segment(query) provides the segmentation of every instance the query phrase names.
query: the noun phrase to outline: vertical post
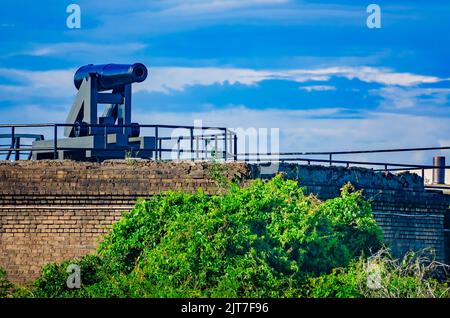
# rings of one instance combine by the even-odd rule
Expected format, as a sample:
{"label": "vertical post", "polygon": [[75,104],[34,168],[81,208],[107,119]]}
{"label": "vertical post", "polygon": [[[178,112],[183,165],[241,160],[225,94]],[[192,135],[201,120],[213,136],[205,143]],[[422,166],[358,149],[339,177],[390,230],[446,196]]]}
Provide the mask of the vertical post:
{"label": "vertical post", "polygon": [[215,144],[214,153],[215,158],[217,159],[218,153],[218,136],[216,133],[214,136],[215,140]]}
{"label": "vertical post", "polygon": [[[15,145],[15,127],[13,126],[11,126],[11,149],[13,149]],[[12,153],[12,150],[11,150],[9,151],[8,152],[8,156],[7,154],[6,160],[9,160]]]}
{"label": "vertical post", "polygon": [[54,160],[58,159],[58,155],[57,146],[58,148],[57,141],[57,129],[58,127],[55,123],[54,128],[54,143],[53,156]]}
{"label": "vertical post", "polygon": [[227,133],[227,129],[225,127],[224,132],[224,147],[225,161],[227,161],[228,153],[227,141],[228,141],[227,137],[228,137]]}
{"label": "vertical post", "polygon": [[238,140],[236,132],[234,135],[234,160],[237,161],[238,159],[238,147],[237,149],[238,142],[237,144]]}
{"label": "vertical post", "polygon": [[445,184],[445,169],[446,161],[444,156],[437,156],[433,157],[433,166],[435,167],[433,170],[433,178],[432,183],[435,184]]}
{"label": "vertical post", "polygon": [[180,137],[178,137],[177,140],[177,159],[180,160]]}
{"label": "vertical post", "polygon": [[131,134],[131,120],[132,90],[132,86],[133,85],[129,84],[124,87],[124,94],[125,98],[124,99],[123,110],[124,122],[125,126],[124,131],[125,135],[130,136]]}
{"label": "vertical post", "polygon": [[20,137],[16,137],[15,139],[15,143],[14,148],[16,148],[15,155],[15,161],[21,160],[20,159]]}
{"label": "vertical post", "polygon": [[163,138],[159,139],[159,147],[158,145],[159,149],[159,159],[162,160],[162,153],[163,153],[162,149],[162,145],[163,139],[161,139]]}
{"label": "vertical post", "polygon": [[105,123],[104,125],[104,147],[105,151],[107,147],[107,127]]}
{"label": "vertical post", "polygon": [[[98,96],[97,85],[97,81],[94,75],[90,74],[88,81],[89,87],[89,93],[84,102],[84,108],[83,106],[84,115],[83,120],[90,125],[94,125],[98,124],[98,104],[97,100]],[[95,134],[99,128],[91,126],[89,128],[90,134]]]}
{"label": "vertical post", "polygon": [[194,150],[193,152],[194,144],[194,130],[191,126],[190,131],[190,146],[191,160],[194,160]]}
{"label": "vertical post", "polygon": [[330,153],[329,156],[329,165],[332,166],[332,162],[333,158],[332,157],[332,153]]}
{"label": "vertical post", "polygon": [[159,137],[159,133],[158,126],[155,126],[155,145],[154,149],[155,155],[155,161],[158,160],[158,149]]}
{"label": "vertical post", "polygon": [[421,174],[423,182],[423,185],[425,185],[425,170],[423,167],[421,170]]}
{"label": "vertical post", "polygon": [[230,155],[232,155],[233,147],[233,132],[231,131],[229,131],[229,149]]}

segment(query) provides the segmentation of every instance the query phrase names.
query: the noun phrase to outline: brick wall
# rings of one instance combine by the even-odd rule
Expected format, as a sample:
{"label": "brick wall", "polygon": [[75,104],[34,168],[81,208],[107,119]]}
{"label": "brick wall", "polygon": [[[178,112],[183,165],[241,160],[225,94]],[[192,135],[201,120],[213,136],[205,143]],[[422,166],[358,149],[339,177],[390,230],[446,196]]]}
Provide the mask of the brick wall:
{"label": "brick wall", "polygon": [[[181,189],[194,192],[200,186],[209,194],[217,192],[217,185],[210,177],[211,169],[209,164],[202,162],[164,162],[142,161],[137,162],[107,161],[100,164],[94,163],[63,161],[25,161],[21,162],[0,162],[0,266],[6,269],[11,280],[17,283],[24,283],[38,277],[41,265],[83,255],[95,251],[96,243],[114,222],[120,218],[122,212],[130,209],[136,198],[150,196],[169,189]],[[425,192],[418,177],[409,174],[398,177],[391,175],[377,174],[365,169],[350,169],[315,166],[284,165],[277,167],[290,178],[298,180],[312,192],[324,199],[338,195],[340,187],[348,180],[365,191],[366,197],[372,201],[375,217],[382,228],[387,242],[391,244],[395,253],[399,255],[410,249],[435,248],[439,260],[444,260],[444,214],[448,212],[448,198],[438,193]],[[272,177],[262,165],[248,165],[241,163],[227,163],[223,168],[227,177],[247,180],[258,177]]]}

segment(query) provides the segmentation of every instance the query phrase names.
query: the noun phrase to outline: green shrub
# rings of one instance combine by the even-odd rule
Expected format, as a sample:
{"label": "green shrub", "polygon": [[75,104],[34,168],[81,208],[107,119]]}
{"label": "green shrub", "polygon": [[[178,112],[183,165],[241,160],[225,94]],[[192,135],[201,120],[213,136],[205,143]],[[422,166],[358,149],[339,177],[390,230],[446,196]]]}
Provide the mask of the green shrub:
{"label": "green shrub", "polygon": [[433,276],[444,268],[448,269],[448,266],[442,265],[417,253],[409,253],[401,260],[394,259],[388,251],[383,249],[368,258],[360,257],[357,261],[353,261],[348,267],[344,268],[334,269],[332,273],[310,278],[307,284],[305,284],[305,296],[320,298],[326,297],[341,298],[343,297],[348,298],[363,297],[372,298],[439,298],[450,297],[450,290],[448,284],[438,280]]}
{"label": "green shrub", "polygon": [[[284,180],[280,175],[269,181],[255,180],[250,186],[242,188],[231,184],[228,192],[209,197],[200,190],[196,193],[169,192],[138,202],[134,208],[112,227],[111,231],[100,245],[96,258],[81,258],[82,272],[83,288],[77,291],[69,290],[66,286],[67,274],[64,269],[74,261],[57,264],[50,264],[43,269],[42,277],[36,281],[34,294],[40,297],[90,296],[95,297],[289,297],[301,295],[304,282],[311,276],[330,273],[334,268],[347,266],[356,257],[381,247],[381,233],[372,216],[370,205],[361,198],[361,192],[351,192],[350,186],[344,187],[341,196],[324,202],[305,194],[295,181]],[[85,280],[86,269],[90,278]]]}
{"label": "green shrub", "polygon": [[6,271],[2,268],[0,266],[0,298],[2,298],[6,297],[13,287],[13,284],[12,284],[8,281]]}
{"label": "green shrub", "polygon": [[[41,272],[41,276],[34,282],[32,290],[28,291],[30,297],[80,297],[89,296],[83,288],[97,283],[102,280],[102,273],[101,260],[98,256],[88,255],[77,259],[67,261],[60,263],[52,263],[44,266]],[[67,285],[67,280],[69,276],[68,269],[71,264],[80,266],[81,278],[81,289],[70,289]],[[19,292],[27,294],[27,290],[17,291]]]}

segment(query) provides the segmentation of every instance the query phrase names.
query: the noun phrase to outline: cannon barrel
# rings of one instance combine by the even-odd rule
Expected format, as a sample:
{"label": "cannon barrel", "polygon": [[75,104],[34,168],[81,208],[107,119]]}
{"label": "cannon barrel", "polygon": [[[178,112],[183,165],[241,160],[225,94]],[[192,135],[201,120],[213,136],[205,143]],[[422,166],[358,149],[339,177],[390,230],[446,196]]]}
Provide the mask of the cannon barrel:
{"label": "cannon barrel", "polygon": [[97,79],[98,91],[110,90],[124,86],[129,84],[142,82],[147,78],[148,72],[146,66],[140,63],[136,63],[134,64],[113,64],[95,65],[91,64],[83,66],[77,70],[74,76],[74,83],[76,88],[79,89],[84,79],[93,74],[95,75]]}

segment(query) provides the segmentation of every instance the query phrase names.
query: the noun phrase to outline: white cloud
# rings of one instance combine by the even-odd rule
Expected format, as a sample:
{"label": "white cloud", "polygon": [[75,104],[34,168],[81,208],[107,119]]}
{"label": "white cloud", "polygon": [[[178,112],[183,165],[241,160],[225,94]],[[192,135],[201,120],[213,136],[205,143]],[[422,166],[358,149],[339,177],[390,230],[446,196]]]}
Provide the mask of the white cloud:
{"label": "white cloud", "polygon": [[299,87],[300,90],[304,90],[308,92],[317,91],[332,91],[336,90],[336,87],[328,85],[312,85],[310,86],[303,86]]}
{"label": "white cloud", "polygon": [[424,106],[428,107],[437,106],[446,106],[448,103],[450,95],[450,88],[428,88],[406,87],[399,87],[389,86],[374,90],[370,90],[371,94],[382,96],[381,97],[385,100],[381,102],[380,107],[386,109],[403,109],[414,108]]}
{"label": "white cloud", "polygon": [[[312,69],[272,70],[257,70],[241,68],[195,67],[155,67],[150,69],[149,77],[145,82],[135,85],[135,92],[141,91],[167,93],[174,91],[182,91],[190,86],[199,85],[207,86],[217,84],[232,84],[255,85],[265,80],[286,80],[301,83],[312,81],[327,82],[333,77],[343,77],[349,79],[356,78],[364,82],[373,82],[385,85],[394,85],[408,87],[425,83],[436,83],[444,79],[433,76],[394,72],[388,69],[382,69],[370,67],[336,67]],[[8,98],[22,98],[26,96],[43,96],[54,97],[71,96],[76,93],[73,84],[73,75],[76,69],[40,71],[34,71],[0,68],[0,75],[17,81],[20,83],[0,86],[0,95],[8,93]],[[311,86],[307,89],[316,90],[328,90],[332,87],[324,84]],[[398,93],[395,88],[388,88],[380,93],[394,96]],[[428,93],[437,93],[430,89]],[[422,91],[423,95],[427,93],[426,89]],[[21,93],[14,96],[9,93]]]}
{"label": "white cloud", "polygon": [[[276,70],[257,70],[238,68],[216,68],[212,67],[204,68],[174,67],[156,67],[151,69],[150,74],[150,78],[136,89],[143,91],[168,93],[172,90],[176,90],[180,91],[189,86],[196,85],[204,85],[223,84],[227,82],[231,84],[239,83],[245,85],[254,85],[265,80],[287,80],[301,83],[309,81],[316,81],[327,82],[333,77],[343,77],[348,79],[352,79],[356,78],[364,82],[388,85],[411,86],[426,83],[436,83],[444,79],[433,76],[429,76],[406,73],[398,73],[385,68],[361,67],[336,67],[312,69]],[[315,88],[328,88],[328,86],[320,85]]]}
{"label": "white cloud", "polygon": [[253,7],[258,7],[270,5],[277,5],[289,3],[289,0],[248,0],[244,1],[240,0],[197,0],[193,1],[186,0],[188,1],[168,1],[169,6],[159,12],[162,14],[169,15],[187,15],[202,14],[227,11]]}
{"label": "white cloud", "polygon": [[37,57],[59,57],[63,56],[67,62],[78,63],[81,61],[86,61],[83,63],[103,64],[105,60],[114,63],[126,63],[130,61],[130,59],[142,59],[146,52],[145,50],[148,46],[147,44],[135,42],[115,44],[107,43],[102,43],[101,40],[98,44],[83,42],[72,42],[50,43],[29,44],[27,49],[10,52],[0,56],[0,58],[11,58],[23,55]]}
{"label": "white cloud", "polygon": [[125,53],[130,56],[146,48],[147,44],[137,43],[121,43],[120,45],[114,44],[97,44],[82,42],[68,42],[66,43],[40,44],[28,51],[22,52],[22,54],[34,56],[65,56],[67,59],[67,55],[76,55],[81,58],[86,55],[105,54],[112,53],[122,55]]}
{"label": "white cloud", "polygon": [[[3,99],[20,99],[28,97],[33,97],[37,98],[42,97],[71,97],[76,91],[73,82],[73,75],[76,69],[60,70],[38,71],[34,71],[11,69],[0,68],[0,75],[19,83],[0,86],[0,97]],[[15,93],[14,95],[10,93]]]}

